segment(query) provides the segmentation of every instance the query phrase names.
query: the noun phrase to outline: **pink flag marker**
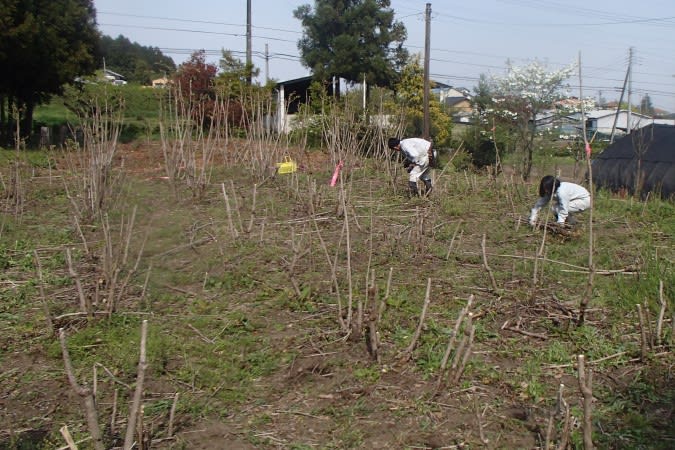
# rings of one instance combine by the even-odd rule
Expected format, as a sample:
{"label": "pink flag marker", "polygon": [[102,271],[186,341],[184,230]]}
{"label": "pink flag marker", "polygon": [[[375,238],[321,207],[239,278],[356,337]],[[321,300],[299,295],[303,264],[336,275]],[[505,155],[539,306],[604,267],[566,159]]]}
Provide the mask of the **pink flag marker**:
{"label": "pink flag marker", "polygon": [[586,156],[590,158],[592,150],[590,144],[587,142],[585,145]]}
{"label": "pink flag marker", "polygon": [[331,187],[334,187],[336,185],[340,170],[343,166],[343,162],[341,160],[336,166],[330,184]]}

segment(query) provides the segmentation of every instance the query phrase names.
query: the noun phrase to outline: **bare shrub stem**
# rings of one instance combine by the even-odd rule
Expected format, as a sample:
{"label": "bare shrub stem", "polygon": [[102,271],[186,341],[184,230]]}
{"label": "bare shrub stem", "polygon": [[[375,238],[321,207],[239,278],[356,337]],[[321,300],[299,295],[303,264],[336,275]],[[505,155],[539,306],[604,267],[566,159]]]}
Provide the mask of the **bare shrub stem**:
{"label": "bare shrub stem", "polygon": [[481,245],[483,260],[483,264],[489,276],[491,282],[492,288],[494,293],[498,293],[499,289],[495,278],[493,272],[488,263],[486,252],[486,236],[484,233],[482,237]]}
{"label": "bare shrub stem", "polygon": [[584,355],[578,355],[578,384],[583,397],[583,434],[584,450],[590,450],[594,448],[592,437],[592,403],[593,399],[592,388],[592,370],[590,369],[586,373],[585,364],[585,359]]}
{"label": "bare shrub stem", "polygon": [[74,267],[71,255],[70,249],[68,247],[66,250],[66,259],[67,261],[69,274],[72,278],[75,283],[79,298],[80,312],[86,313],[89,318],[93,317],[93,310],[90,303],[88,297],[84,293],[80,277]]}
{"label": "bare shrub stem", "polygon": [[656,345],[661,347],[662,341],[662,330],[663,324],[667,303],[664,297],[663,292],[664,288],[662,280],[659,280],[659,296],[660,308],[656,328]]}
{"label": "bare shrub stem", "polygon": [[452,333],[441,362],[439,370],[439,375],[436,388],[437,393],[441,389],[444,381],[448,362],[458,336],[461,326],[464,321],[465,317],[470,310],[474,298],[473,293],[469,298],[465,307],[461,309],[456,320]]}
{"label": "bare shrub stem", "polygon": [[426,292],[422,310],[420,316],[418,324],[410,343],[406,350],[403,352],[402,359],[404,361],[408,361],[412,357],[412,353],[416,347],[425,321],[426,317],[427,310],[430,303],[431,282],[431,278],[428,278]]}
{"label": "bare shrub stem", "polygon": [[44,282],[41,261],[37,250],[34,250],[33,253],[35,261],[36,267],[36,272],[38,280],[38,285],[39,293],[44,312],[47,325],[48,332],[49,336],[54,334],[55,330],[49,305],[47,298],[44,291]]}
{"label": "bare shrub stem", "polygon": [[105,449],[99,424],[95,398],[91,389],[87,387],[79,385],[76,379],[67,347],[65,332],[62,327],[59,331],[59,338],[66,374],[70,384],[73,389],[82,400],[84,404],[87,422],[89,431],[92,437],[95,450],[103,450]]}
{"label": "bare shrub stem", "polygon": [[148,321],[144,320],[142,323],[141,333],[140,350],[139,362],[136,380],[136,386],[128,417],[127,428],[124,441],[124,450],[130,450],[133,444],[138,420],[144,385],[145,372],[147,368],[146,349]]}

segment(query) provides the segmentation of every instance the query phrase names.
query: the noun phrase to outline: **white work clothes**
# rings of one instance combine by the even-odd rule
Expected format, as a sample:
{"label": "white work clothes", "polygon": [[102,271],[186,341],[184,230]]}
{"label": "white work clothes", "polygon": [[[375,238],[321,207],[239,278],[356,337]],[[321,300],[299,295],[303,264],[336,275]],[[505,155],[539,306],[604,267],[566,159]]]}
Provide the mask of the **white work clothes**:
{"label": "white work clothes", "polygon": [[409,174],[409,181],[415,183],[416,183],[429,167],[429,157],[428,153],[432,143],[422,138],[408,138],[400,141],[400,148],[404,155],[404,157],[415,165]]}
{"label": "white work clothes", "polygon": [[[584,211],[590,207],[590,193],[583,187],[574,183],[568,182],[561,182],[558,188],[554,194],[554,201],[552,202],[551,209],[557,216],[557,223],[565,223],[569,214]],[[539,211],[549,202],[550,197],[539,197],[531,211],[530,220],[530,224],[534,225],[538,216]]]}

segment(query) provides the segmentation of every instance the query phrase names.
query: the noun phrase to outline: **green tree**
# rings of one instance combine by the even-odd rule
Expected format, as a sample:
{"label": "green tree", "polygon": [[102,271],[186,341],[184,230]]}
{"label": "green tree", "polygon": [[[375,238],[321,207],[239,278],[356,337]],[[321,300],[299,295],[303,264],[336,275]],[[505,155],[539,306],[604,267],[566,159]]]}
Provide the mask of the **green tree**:
{"label": "green tree", "polygon": [[125,76],[128,81],[146,85],[150,84],[153,78],[165,75],[171,75],[177,69],[173,59],[165,55],[157,47],[147,47],[131,41],[127,38],[121,35],[114,39],[109,36],[102,36],[101,41],[101,54],[105,59],[106,67]]}
{"label": "green tree", "polygon": [[400,22],[394,20],[394,12],[390,7],[390,0],[314,0],[314,8],[307,4],[301,6],[294,11],[294,17],[300,20],[304,29],[304,34],[298,43],[303,65],[310,69],[316,79],[327,81],[334,75],[355,82],[362,82],[364,75],[368,85],[391,86],[397,79],[397,72],[406,62],[409,53],[402,47],[407,35],[404,25]]}
{"label": "green tree", "polygon": [[[414,57],[402,69],[399,82],[395,85],[396,95],[396,102],[399,107],[404,109],[406,120],[405,136],[410,137],[418,137],[423,135],[424,115],[423,107],[424,89],[424,72],[418,57]],[[452,122],[450,116],[444,111],[440,102],[435,96],[430,96],[429,103],[430,129],[430,136],[437,148],[444,147],[450,144]]]}
{"label": "green tree", "polygon": [[[217,93],[225,100],[223,107],[228,123],[236,127],[245,127],[249,123],[250,117],[254,114],[251,109],[255,95],[264,92],[266,88],[249,84],[249,80],[259,75],[259,69],[237,58],[228,50],[223,50],[219,65],[220,70],[215,80]],[[271,94],[272,90],[270,86],[267,94]]]}
{"label": "green tree", "polygon": [[219,64],[220,72],[217,77],[216,81],[218,86],[224,89],[226,92],[238,94],[248,84],[248,80],[258,76],[259,70],[252,65],[248,65],[244,62],[234,56],[230,50],[223,50]]}
{"label": "green tree", "polygon": [[13,117],[12,110],[16,107],[20,114],[22,133],[31,133],[34,106],[48,100],[52,95],[61,93],[65,84],[72,82],[76,77],[90,74],[95,70],[98,59],[100,37],[96,25],[96,14],[92,0],[0,0],[0,65],[3,69],[0,73],[0,118],[3,138],[8,139],[11,135]]}

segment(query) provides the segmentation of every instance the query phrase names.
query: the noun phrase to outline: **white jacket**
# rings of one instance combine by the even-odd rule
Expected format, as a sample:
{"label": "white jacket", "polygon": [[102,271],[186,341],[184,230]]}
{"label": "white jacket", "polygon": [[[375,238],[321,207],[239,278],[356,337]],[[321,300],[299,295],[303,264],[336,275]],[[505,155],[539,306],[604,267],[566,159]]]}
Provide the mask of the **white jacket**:
{"label": "white jacket", "polygon": [[400,141],[400,147],[406,158],[418,166],[424,169],[429,165],[429,159],[428,152],[431,145],[431,142],[421,138],[407,138]]}
{"label": "white jacket", "polygon": [[[590,193],[582,186],[569,182],[561,182],[558,188],[554,194],[554,201],[551,206],[551,210],[556,214],[558,223],[565,223],[569,213],[581,212],[590,207]],[[530,220],[530,224],[534,225],[538,216],[539,211],[549,202],[550,197],[539,197],[531,211]]]}

